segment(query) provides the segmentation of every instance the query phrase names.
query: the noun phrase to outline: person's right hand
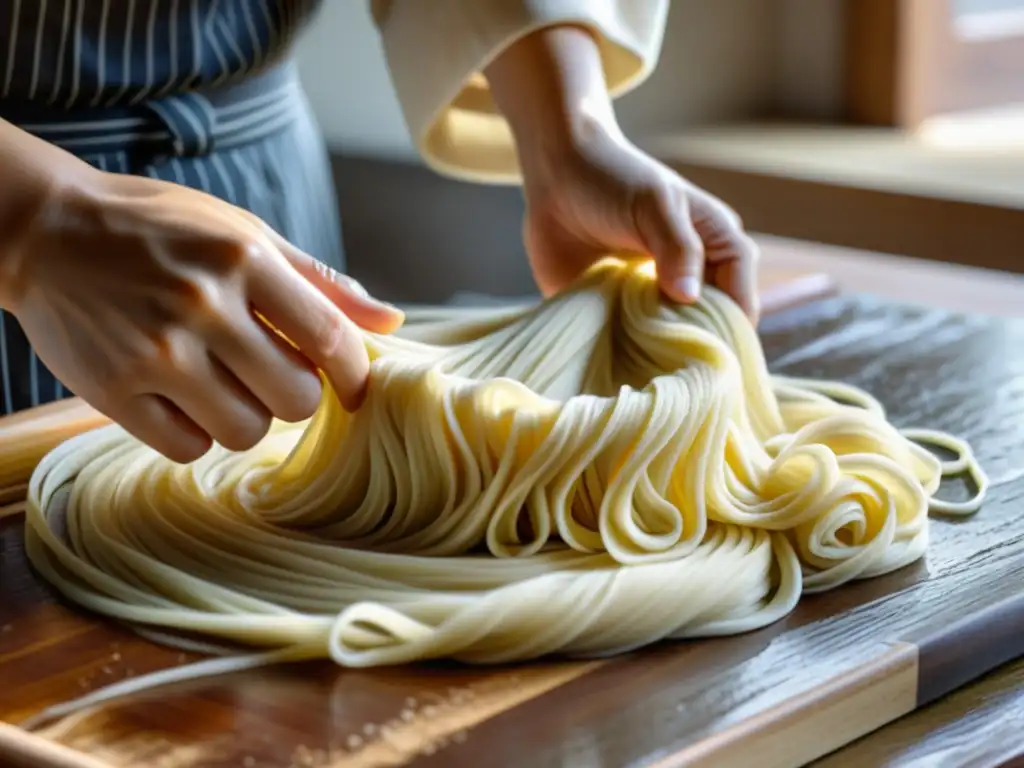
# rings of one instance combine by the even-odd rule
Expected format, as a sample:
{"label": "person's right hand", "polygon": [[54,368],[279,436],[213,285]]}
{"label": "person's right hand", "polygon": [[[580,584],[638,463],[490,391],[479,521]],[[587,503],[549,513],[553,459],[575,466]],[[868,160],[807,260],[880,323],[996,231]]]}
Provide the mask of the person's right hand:
{"label": "person's right hand", "polygon": [[[319,368],[328,376],[343,406],[352,411],[361,403],[369,373],[368,355],[357,326],[383,334],[396,330],[404,320],[400,310],[370,298],[358,284],[295,248],[253,215],[201,192],[151,179],[109,174],[89,169],[70,183],[54,189],[34,217],[23,223],[8,253],[12,286],[7,286],[7,308],[17,317],[40,358],[67,387],[143,441],[175,461],[188,462],[206,453],[213,440],[232,450],[247,450],[266,434],[272,417],[294,422],[310,417],[321,399]],[[292,347],[265,323],[277,329],[298,348]]]}

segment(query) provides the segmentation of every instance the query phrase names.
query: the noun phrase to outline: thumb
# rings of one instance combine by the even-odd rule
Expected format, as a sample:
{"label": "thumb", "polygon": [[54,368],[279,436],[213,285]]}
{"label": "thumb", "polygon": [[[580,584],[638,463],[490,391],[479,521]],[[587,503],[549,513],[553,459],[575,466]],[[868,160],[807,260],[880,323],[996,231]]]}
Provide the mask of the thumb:
{"label": "thumb", "polygon": [[357,325],[370,332],[386,334],[392,333],[402,326],[406,317],[401,310],[386,302],[373,298],[360,283],[296,248],[282,239],[279,248],[291,265]]}
{"label": "thumb", "polygon": [[673,300],[682,303],[691,303],[699,299],[704,273],[704,244],[692,221],[689,204],[684,194],[673,200],[674,195],[664,193],[642,198],[635,213],[635,220],[641,239],[655,260],[659,285],[664,293]]}

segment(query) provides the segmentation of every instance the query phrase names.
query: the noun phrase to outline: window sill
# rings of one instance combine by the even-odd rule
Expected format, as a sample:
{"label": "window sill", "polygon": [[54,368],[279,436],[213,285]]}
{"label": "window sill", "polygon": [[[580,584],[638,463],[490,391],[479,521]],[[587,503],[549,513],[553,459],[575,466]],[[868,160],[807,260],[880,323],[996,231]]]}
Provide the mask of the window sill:
{"label": "window sill", "polygon": [[914,136],[892,130],[838,126],[761,123],[713,127],[639,141],[642,146],[692,180],[737,207],[751,229],[777,235],[975,266],[1024,272],[1020,249],[1024,231],[1024,130],[1013,140],[985,145],[984,132],[955,131],[950,121],[933,123],[923,134]]}
{"label": "window sill", "polygon": [[[643,141],[645,149],[664,159],[713,165],[717,167],[786,176],[825,183],[1024,209],[1024,123],[1014,141],[1003,141],[993,149],[970,137],[972,126],[952,119],[936,120],[926,125],[920,137],[887,129],[769,124],[726,126]],[[984,125],[973,126],[979,139],[985,135]]]}

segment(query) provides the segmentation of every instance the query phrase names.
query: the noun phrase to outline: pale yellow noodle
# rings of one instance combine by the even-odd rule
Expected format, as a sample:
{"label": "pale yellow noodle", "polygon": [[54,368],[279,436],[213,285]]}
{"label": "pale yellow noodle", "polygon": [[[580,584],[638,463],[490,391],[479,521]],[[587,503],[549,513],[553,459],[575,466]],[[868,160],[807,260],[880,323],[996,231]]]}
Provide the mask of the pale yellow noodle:
{"label": "pale yellow noodle", "polygon": [[[147,685],[289,659],[327,657],[342,665],[364,667],[439,657],[494,663],[552,654],[610,654],[670,638],[733,634],[765,626],[790,612],[801,594],[892,571],[923,556],[928,542],[928,508],[962,514],[978,509],[988,482],[966,443],[936,432],[901,433],[887,422],[880,403],[854,387],[769,376],[755,332],[732,301],[710,288],[692,308],[662,302],[649,266],[609,259],[591,270],[571,291],[536,306],[496,310],[423,310],[396,337],[368,336],[373,382],[364,408],[347,415],[329,389],[310,423],[275,426],[259,447],[238,455],[217,448],[190,467],[175,466],[113,426],[69,440],[48,455],[31,478],[26,549],[38,571],[70,599],[93,611],[138,625],[172,644],[178,631],[256,649],[150,677],[47,712],[52,717]],[[978,491],[969,503],[939,502],[934,498],[943,474],[970,473]],[[954,450],[956,459],[944,463],[910,438]]]}

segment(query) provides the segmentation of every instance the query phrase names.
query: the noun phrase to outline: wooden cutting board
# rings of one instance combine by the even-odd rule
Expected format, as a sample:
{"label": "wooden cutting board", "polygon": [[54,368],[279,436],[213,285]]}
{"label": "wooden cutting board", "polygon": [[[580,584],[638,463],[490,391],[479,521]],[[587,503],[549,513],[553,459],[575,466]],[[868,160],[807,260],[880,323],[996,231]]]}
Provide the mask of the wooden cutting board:
{"label": "wooden cutting board", "polygon": [[[1024,496],[1024,399],[1011,396],[1024,376],[1024,351],[1007,360],[1007,350],[1024,350],[1024,330],[946,315],[842,300],[797,310],[765,324],[768,357],[787,373],[833,376],[865,385],[895,409],[895,418],[964,432],[997,480],[982,515],[966,522],[936,521],[929,560],[888,576],[804,600],[792,616],[765,630],[733,638],[666,645],[604,661],[559,661],[485,669],[435,664],[384,670],[339,670],[326,663],[266,670],[162,689],[111,707],[47,738],[0,725],[0,752],[31,766],[380,766],[412,763],[418,766],[695,765],[796,765],[816,758],[921,706],[1024,651],[1024,601],[1018,588],[1024,573],[1024,520],[1017,500]],[[119,680],[191,660],[59,603],[31,572],[23,555],[23,520],[13,515],[0,521],[0,719],[15,723],[48,705]],[[911,399],[905,384],[911,371],[943,371],[933,397]]]}

